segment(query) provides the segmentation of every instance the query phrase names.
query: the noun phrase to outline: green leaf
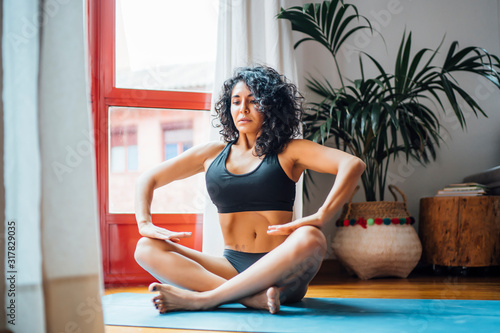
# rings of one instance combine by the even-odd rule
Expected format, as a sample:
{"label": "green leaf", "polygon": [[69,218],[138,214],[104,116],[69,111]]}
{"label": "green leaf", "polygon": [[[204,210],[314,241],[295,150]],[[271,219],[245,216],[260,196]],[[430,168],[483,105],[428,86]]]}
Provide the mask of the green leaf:
{"label": "green leaf", "polygon": [[371,109],[371,115],[370,113],[371,119],[372,130],[375,134],[376,137],[377,133],[376,135],[377,131],[378,133],[380,115],[381,113],[381,108],[380,104],[374,104]]}
{"label": "green leaf", "polygon": [[440,73],[441,83],[444,91],[458,119],[462,129],[464,129],[465,123],[465,118],[459,105],[453,90],[452,85],[448,79],[447,78],[447,77]]}
{"label": "green leaf", "polygon": [[333,118],[328,118],[326,121],[326,127],[327,137],[328,139],[332,126]]}
{"label": "green leaf", "polygon": [[326,128],[325,130],[326,125],[324,122],[320,127],[320,133],[321,139],[323,146],[325,143],[325,134]]}

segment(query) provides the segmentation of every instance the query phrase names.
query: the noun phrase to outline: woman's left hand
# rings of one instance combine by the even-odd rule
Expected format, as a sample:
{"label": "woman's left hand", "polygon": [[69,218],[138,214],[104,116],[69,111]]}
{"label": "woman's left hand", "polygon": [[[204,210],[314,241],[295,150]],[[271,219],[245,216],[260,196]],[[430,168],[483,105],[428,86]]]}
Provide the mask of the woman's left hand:
{"label": "woman's left hand", "polygon": [[314,214],[309,216],[287,223],[279,225],[271,225],[268,227],[267,234],[270,235],[290,235],[294,231],[300,227],[308,225],[317,227],[321,228],[324,222],[316,215],[318,214]]}

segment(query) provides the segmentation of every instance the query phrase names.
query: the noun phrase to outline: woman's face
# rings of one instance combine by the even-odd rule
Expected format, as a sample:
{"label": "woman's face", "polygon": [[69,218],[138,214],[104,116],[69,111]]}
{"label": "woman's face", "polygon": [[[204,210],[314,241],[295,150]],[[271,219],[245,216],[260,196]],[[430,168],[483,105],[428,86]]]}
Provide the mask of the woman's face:
{"label": "woman's face", "polygon": [[257,134],[260,132],[264,118],[264,115],[258,111],[259,106],[255,98],[245,82],[239,81],[233,88],[231,95],[231,113],[233,121],[240,134]]}

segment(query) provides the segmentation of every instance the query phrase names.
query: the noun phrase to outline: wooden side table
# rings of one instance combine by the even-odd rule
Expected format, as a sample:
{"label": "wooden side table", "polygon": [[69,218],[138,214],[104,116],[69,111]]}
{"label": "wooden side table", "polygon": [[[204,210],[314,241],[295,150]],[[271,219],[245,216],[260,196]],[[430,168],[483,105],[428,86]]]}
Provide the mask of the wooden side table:
{"label": "wooden side table", "polygon": [[452,267],[486,267],[500,265],[500,196],[463,197],[439,197],[421,198],[420,205],[419,234],[423,248],[422,259],[425,263],[436,265]]}

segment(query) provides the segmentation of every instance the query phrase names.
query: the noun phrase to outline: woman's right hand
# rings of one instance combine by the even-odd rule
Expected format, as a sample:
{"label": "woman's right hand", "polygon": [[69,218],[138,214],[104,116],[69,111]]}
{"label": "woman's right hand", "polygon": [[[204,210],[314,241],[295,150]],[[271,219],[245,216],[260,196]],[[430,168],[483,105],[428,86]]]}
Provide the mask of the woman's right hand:
{"label": "woman's right hand", "polygon": [[180,238],[187,238],[191,237],[192,233],[190,232],[174,232],[154,225],[150,222],[145,222],[139,225],[139,232],[143,237],[147,237],[155,239],[165,240],[169,240],[176,243],[180,241]]}

